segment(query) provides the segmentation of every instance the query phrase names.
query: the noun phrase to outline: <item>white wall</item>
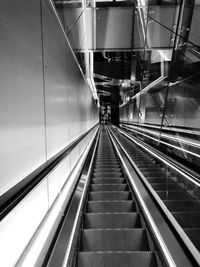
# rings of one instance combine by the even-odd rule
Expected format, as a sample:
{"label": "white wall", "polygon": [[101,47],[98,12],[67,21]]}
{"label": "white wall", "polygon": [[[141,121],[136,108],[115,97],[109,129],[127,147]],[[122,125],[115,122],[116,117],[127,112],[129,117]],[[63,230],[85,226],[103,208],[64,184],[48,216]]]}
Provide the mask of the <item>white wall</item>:
{"label": "white wall", "polygon": [[[97,123],[98,119],[97,108],[92,97],[58,22],[47,0],[36,0],[32,1],[20,0],[5,1],[0,0],[0,15],[1,19],[0,28],[0,129],[0,198],[28,175],[65,147]],[[96,131],[92,131],[81,142],[45,179],[41,182],[0,222],[0,244],[1,256],[0,265],[9,267],[15,264],[49,210],[67,180],[70,173]]]}
{"label": "white wall", "polygon": [[6,1],[0,0],[0,15],[1,19],[0,34],[0,143],[0,196],[22,180],[33,171],[91,127],[97,122],[97,109],[88,88],[61,29],[51,9],[47,0],[42,0],[42,9],[41,11],[40,0],[29,1],[23,0]]}

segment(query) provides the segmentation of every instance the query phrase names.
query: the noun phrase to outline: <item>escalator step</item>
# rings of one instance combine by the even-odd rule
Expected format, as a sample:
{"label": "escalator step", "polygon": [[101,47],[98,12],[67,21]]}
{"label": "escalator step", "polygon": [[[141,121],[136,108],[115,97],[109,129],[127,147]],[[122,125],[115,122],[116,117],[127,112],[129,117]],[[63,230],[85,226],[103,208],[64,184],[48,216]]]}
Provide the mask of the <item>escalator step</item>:
{"label": "escalator step", "polygon": [[200,212],[196,213],[192,212],[173,212],[172,214],[178,222],[183,228],[200,228]]}
{"label": "escalator step", "polygon": [[200,228],[192,228],[194,229],[186,228],[188,229],[184,229],[184,230],[188,236],[194,244],[199,251],[200,249]]}
{"label": "escalator step", "polygon": [[101,213],[108,212],[136,212],[136,208],[135,203],[134,201],[89,201],[88,200],[86,212],[96,213],[103,212]]}
{"label": "escalator step", "polygon": [[103,158],[101,159],[96,159],[94,163],[97,164],[116,164],[117,162],[117,160],[115,159],[107,159]]}
{"label": "escalator step", "polygon": [[142,228],[140,217],[140,215],[136,213],[89,213],[84,215],[83,224],[85,229],[102,229],[127,228]]}
{"label": "escalator step", "polygon": [[128,186],[125,184],[95,184],[91,185],[91,191],[128,191]]}
{"label": "escalator step", "polygon": [[143,167],[145,168],[140,168],[140,169],[143,173],[148,172],[146,173],[151,172],[160,172],[161,170],[160,166],[159,168],[151,168],[153,167],[149,168],[147,168]]}
{"label": "escalator step", "polygon": [[111,173],[114,172],[115,173],[116,172],[120,172],[121,170],[121,168],[119,167],[113,167],[115,168],[111,167],[107,166],[109,167],[95,167],[93,170],[94,173],[98,173],[99,171],[99,173],[104,172],[110,173],[111,171]]}
{"label": "escalator step", "polygon": [[94,163],[94,168],[100,167],[100,168],[104,167],[108,167],[113,168],[121,166],[118,164],[120,163]]}
{"label": "escalator step", "polygon": [[132,196],[130,192],[128,191],[100,191],[98,192],[90,192],[89,195],[89,200],[97,201],[100,200],[131,200],[132,198]]}
{"label": "escalator step", "polygon": [[93,175],[101,174],[102,175],[107,175],[105,174],[113,175],[122,174],[121,169],[117,168],[111,170],[107,169],[101,169],[95,170],[93,171]]}
{"label": "escalator step", "polygon": [[147,237],[146,230],[142,229],[90,229],[86,229],[81,231],[80,250],[83,251],[139,251],[137,250],[144,251],[148,251],[149,249],[148,239]]}
{"label": "escalator step", "polygon": [[169,191],[171,192],[165,191],[157,191],[157,193],[162,200],[188,200],[186,199],[190,200],[189,199],[191,200],[191,196],[188,193],[180,191]]}
{"label": "escalator step", "polygon": [[156,184],[151,184],[151,186],[152,186],[154,190],[160,190],[160,191],[162,190],[173,191],[173,190],[180,191],[184,189],[179,185],[174,183],[165,183],[159,184],[161,183],[154,183]]}
{"label": "escalator step", "polygon": [[157,267],[156,255],[152,252],[99,252],[81,252],[83,253],[78,253],[78,265],[75,267],[128,267]]}
{"label": "escalator step", "polygon": [[150,178],[146,177],[149,183],[165,183],[163,184],[169,183],[173,183],[173,181],[176,185],[176,182],[170,178],[161,178],[163,177],[155,178]]}
{"label": "escalator step", "polygon": [[195,201],[179,200],[165,200],[163,201],[164,203],[170,211],[175,212],[181,212],[181,211],[183,212],[188,211],[192,212],[196,211],[200,212],[200,205],[194,202]]}
{"label": "escalator step", "polygon": [[142,172],[144,175],[145,176],[149,178],[158,178],[156,177],[162,178],[166,178],[171,176],[169,175],[166,174],[166,173],[159,171],[161,172]]}
{"label": "escalator step", "polygon": [[93,178],[92,180],[92,184],[121,184],[125,183],[125,179],[123,178]]}
{"label": "escalator step", "polygon": [[108,158],[103,156],[95,159],[95,163],[103,162],[107,162],[116,163],[117,161],[118,160],[114,157],[110,158],[112,157],[108,157]]}
{"label": "escalator step", "polygon": [[93,173],[92,176],[94,178],[122,178],[123,176],[123,174],[118,172],[116,173]]}

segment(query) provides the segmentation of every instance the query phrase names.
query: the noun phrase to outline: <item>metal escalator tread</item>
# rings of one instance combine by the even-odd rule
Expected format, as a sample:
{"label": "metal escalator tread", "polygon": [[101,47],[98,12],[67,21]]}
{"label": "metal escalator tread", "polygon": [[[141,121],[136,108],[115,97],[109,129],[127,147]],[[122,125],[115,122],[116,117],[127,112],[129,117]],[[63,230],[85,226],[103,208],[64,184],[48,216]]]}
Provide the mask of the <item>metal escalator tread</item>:
{"label": "metal escalator tread", "polygon": [[119,162],[106,131],[103,127],[97,151],[93,171],[91,175],[91,182],[88,194],[87,202],[85,206],[85,210],[82,217],[82,227],[80,231],[79,245],[77,254],[76,267],[131,267],[138,266],[151,267],[157,267],[156,253],[150,249],[149,241],[146,230],[143,226],[140,214],[137,209],[134,197],[125,178]]}
{"label": "metal escalator tread", "polygon": [[198,201],[194,198],[192,196],[190,192],[191,191],[190,187],[186,188],[178,176],[171,170],[166,170],[165,166],[156,160],[154,160],[152,156],[140,148],[132,142],[126,138],[121,136],[120,140],[123,145],[130,156],[152,187],[156,192],[171,213],[185,232],[196,247],[200,252],[200,205]]}

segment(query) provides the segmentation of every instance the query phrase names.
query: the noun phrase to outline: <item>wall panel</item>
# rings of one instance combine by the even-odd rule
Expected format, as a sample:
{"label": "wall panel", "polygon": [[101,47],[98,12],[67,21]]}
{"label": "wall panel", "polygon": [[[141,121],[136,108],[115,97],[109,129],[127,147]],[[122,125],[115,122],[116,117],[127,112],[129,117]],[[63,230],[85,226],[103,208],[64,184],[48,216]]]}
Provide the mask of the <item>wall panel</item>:
{"label": "wall panel", "polygon": [[12,3],[0,0],[1,23],[0,30],[1,32],[0,53],[0,125],[1,129],[0,144],[0,168],[1,172],[0,185],[0,195],[3,194],[23,179],[40,166],[84,132],[94,125],[97,121],[97,115],[96,111],[91,113],[95,109],[91,94],[80,71],[79,67],[66,40],[59,24],[47,0],[42,0],[42,9],[41,11],[40,1],[28,2],[24,0],[19,1],[15,0]]}
{"label": "wall panel", "polygon": [[67,70],[68,52],[69,48],[67,47],[65,38],[60,28],[59,24],[52,20],[52,13],[47,4],[44,0],[43,13],[43,22],[42,26],[43,30],[43,40],[44,62],[44,75],[45,97],[45,113],[46,117],[47,139],[47,155],[48,159],[65,147],[69,143],[68,132],[68,120],[67,107],[68,103],[67,90]]}
{"label": "wall panel", "polygon": [[45,139],[44,116],[43,82],[42,73],[42,53],[40,7],[40,0],[30,1],[21,0],[5,1],[0,0],[0,84],[0,169],[1,173],[0,180],[0,196],[35,169],[40,165],[45,162]]}
{"label": "wall panel", "polygon": [[28,244],[34,233],[40,224],[42,220],[48,209],[47,184],[47,179],[45,179],[24,199],[21,203],[10,212],[8,216],[1,220],[0,229],[0,239],[1,261],[1,266],[11,267],[15,266],[16,261],[23,251]]}
{"label": "wall panel", "polygon": [[0,125],[1,129],[0,138],[0,168],[1,172],[0,183],[0,195],[2,195],[18,183],[62,149],[68,145],[96,123],[98,119],[97,110],[94,101],[72,52],[55,15],[48,1],[44,0],[39,0],[28,2],[24,0],[19,1],[13,0],[12,3],[1,0],[0,2],[1,22],[0,27],[1,35],[0,50],[1,48],[0,61]]}
{"label": "wall panel", "polygon": [[[0,0],[0,78],[0,169],[1,173],[0,182],[0,196],[14,186],[56,154],[96,124],[98,120],[97,108],[88,87],[61,28],[48,0],[38,0],[32,1],[20,0],[6,1]],[[69,174],[74,167],[91,138],[86,137],[72,152],[69,156],[58,165],[51,174],[40,183],[1,221],[0,230],[0,248],[3,255],[1,259],[1,266],[12,267],[32,237],[59,193]],[[93,131],[90,137],[95,133]]]}

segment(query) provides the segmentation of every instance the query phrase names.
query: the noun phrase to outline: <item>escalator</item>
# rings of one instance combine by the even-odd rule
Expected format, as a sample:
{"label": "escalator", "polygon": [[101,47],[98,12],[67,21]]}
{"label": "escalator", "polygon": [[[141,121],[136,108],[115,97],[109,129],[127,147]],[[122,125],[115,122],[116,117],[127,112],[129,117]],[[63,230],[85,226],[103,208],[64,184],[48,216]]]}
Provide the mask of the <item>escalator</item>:
{"label": "escalator", "polygon": [[[179,174],[171,168],[167,166],[159,160],[154,157],[135,143],[124,136],[120,134],[120,142],[126,150],[130,157],[134,162],[137,167],[154,190],[181,227],[198,250],[200,250],[200,210],[199,193],[197,186],[192,186],[192,184],[185,179]],[[197,193],[195,195],[195,189]]]}
{"label": "escalator", "polygon": [[155,267],[158,266],[156,253],[148,232],[132,192],[110,139],[104,127],[101,133],[93,166],[93,170],[91,176],[91,180],[84,209],[79,237],[78,251],[77,254],[76,267],[97,267],[114,266],[118,267],[131,266]]}
{"label": "escalator", "polygon": [[[95,141],[91,148],[86,160],[72,198],[67,208],[60,226],[44,262],[43,266],[48,267],[62,266],[73,267],[157,267],[165,266],[172,267],[180,266],[184,267],[199,266],[199,261],[184,244],[179,237],[180,233],[176,233],[156,201],[137,173],[130,160],[114,136],[112,127],[101,126]],[[200,210],[198,204],[183,190],[183,186],[175,176],[171,175],[171,181],[166,175],[166,171],[163,166],[159,165],[151,156],[136,147],[119,133],[121,143],[122,143],[135,162],[161,198],[170,207],[174,208],[169,210],[176,216],[182,216],[183,211],[189,212],[189,206],[192,202],[190,214],[198,216]],[[190,221],[190,226],[197,224],[198,218],[192,222],[196,218],[192,217]],[[190,219],[186,218],[184,224]],[[184,211],[179,208],[184,206]]]}

